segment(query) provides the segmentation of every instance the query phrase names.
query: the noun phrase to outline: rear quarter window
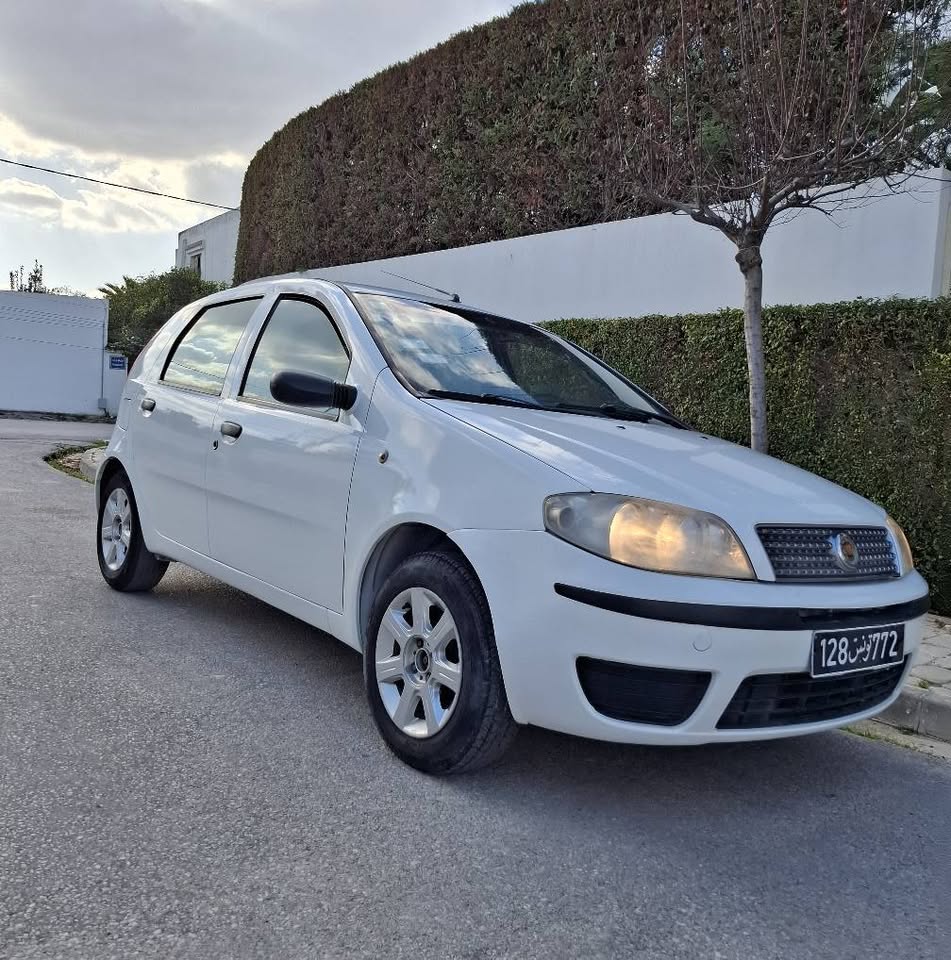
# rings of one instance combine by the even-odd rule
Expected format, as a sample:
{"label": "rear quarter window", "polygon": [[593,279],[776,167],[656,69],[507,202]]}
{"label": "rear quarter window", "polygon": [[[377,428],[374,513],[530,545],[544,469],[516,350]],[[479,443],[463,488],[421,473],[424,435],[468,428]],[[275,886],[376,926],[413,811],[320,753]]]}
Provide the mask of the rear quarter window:
{"label": "rear quarter window", "polygon": [[171,385],[214,395],[220,395],[228,369],[242,335],[261,298],[254,298],[213,305],[203,310],[178,339],[169,356],[160,380]]}

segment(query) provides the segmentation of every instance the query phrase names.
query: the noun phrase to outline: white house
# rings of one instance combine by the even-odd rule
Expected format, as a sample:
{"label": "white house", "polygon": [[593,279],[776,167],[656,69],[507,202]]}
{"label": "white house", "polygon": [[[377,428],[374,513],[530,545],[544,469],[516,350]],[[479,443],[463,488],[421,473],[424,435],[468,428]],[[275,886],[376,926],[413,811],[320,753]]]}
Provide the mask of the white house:
{"label": "white house", "polygon": [[233,279],[240,212],[236,209],[224,213],[186,229],[179,234],[175,263],[175,267],[188,267],[197,271],[203,278],[231,285]]}
{"label": "white house", "polygon": [[45,294],[0,291],[0,410],[94,415],[115,414],[126,377],[126,358],[105,349],[108,338],[108,301],[101,299]]}
{"label": "white house", "polygon": [[[307,275],[413,288],[396,274],[459,293],[462,300],[533,322],[572,316],[597,318],[710,311],[743,304],[742,277],[733,259],[735,249],[722,235],[683,216],[662,214],[404,257],[306,271]],[[769,304],[802,304],[887,296],[934,297],[951,291],[949,219],[951,174],[934,170],[915,190],[874,199],[882,185],[856,191],[847,205],[831,216],[804,210],[789,222],[773,226],[764,245],[764,299]],[[177,264],[188,265],[191,250],[203,277],[230,282],[233,273],[239,214],[233,211],[180,233]]]}

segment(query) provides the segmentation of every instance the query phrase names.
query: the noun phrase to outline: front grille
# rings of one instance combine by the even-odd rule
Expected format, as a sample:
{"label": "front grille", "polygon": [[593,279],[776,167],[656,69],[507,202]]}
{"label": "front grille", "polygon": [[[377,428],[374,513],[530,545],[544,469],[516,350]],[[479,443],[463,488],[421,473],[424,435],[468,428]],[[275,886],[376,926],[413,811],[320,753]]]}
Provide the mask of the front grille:
{"label": "front grille", "polygon": [[[899,576],[898,561],[891,537],[885,528],[854,527],[758,526],[757,531],[771,563],[777,580],[864,580],[885,579]],[[845,567],[836,555],[835,535],[843,535],[851,538],[857,551],[856,561],[853,568]]]}
{"label": "front grille", "polygon": [[870,709],[887,700],[901,680],[905,667],[904,662],[882,669],[835,677],[814,678],[806,673],[758,675],[746,678],[736,692],[717,724],[718,729],[744,729],[796,725],[844,718]]}
{"label": "front grille", "polygon": [[684,722],[693,714],[705,694],[711,678],[711,673],[646,667],[589,658],[578,658],[577,671],[584,694],[595,710],[604,715],[621,721],[668,726],[674,726]]}

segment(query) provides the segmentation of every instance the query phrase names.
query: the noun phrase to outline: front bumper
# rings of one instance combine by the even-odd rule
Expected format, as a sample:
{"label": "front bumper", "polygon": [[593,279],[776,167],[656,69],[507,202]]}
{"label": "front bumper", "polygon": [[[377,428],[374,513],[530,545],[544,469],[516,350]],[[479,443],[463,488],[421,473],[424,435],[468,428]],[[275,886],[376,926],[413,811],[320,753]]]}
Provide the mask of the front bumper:
{"label": "front bumper", "polygon": [[[651,744],[691,744],[772,738],[823,731],[878,713],[897,697],[921,639],[924,620],[922,600],[928,587],[917,573],[888,582],[809,585],[730,581],[656,574],[625,567],[586,553],[543,532],[461,530],[451,535],[479,574],[489,602],[506,689],[513,715],[518,722],[602,740]],[[808,722],[726,729],[720,722],[744,681],[755,676],[808,674],[813,630],[896,622],[882,608],[900,607],[905,625],[905,661],[901,678],[886,685],[885,699],[847,715]],[[686,719],[673,725],[631,722],[610,717],[594,709],[579,680],[578,660],[585,659],[710,675],[698,703]],[[644,602],[627,607],[617,602],[625,597]],[[609,598],[607,604],[590,602],[593,596]]]}

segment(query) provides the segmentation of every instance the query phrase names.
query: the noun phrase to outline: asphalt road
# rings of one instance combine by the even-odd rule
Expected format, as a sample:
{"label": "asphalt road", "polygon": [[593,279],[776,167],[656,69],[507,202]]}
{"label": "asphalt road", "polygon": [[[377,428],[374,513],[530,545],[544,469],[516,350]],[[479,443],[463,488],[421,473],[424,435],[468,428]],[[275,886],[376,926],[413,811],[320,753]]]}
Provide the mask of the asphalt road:
{"label": "asphalt road", "polygon": [[0,417],[0,441],[46,441],[80,443],[110,438],[112,430],[111,424],[79,421],[62,421],[35,419],[19,419]]}
{"label": "asphalt road", "polygon": [[467,778],[429,780],[394,760],[378,738],[364,704],[358,656],[316,631],[205,576],[175,566],[152,596],[119,596],[101,582],[93,556],[92,487],[54,471],[39,460],[49,443],[0,441],[0,956],[7,958],[334,958],[339,957],[700,958],[872,960],[951,957],[951,765],[894,746],[842,733],[768,744],[680,749],[623,748],[525,730],[503,766]]}

